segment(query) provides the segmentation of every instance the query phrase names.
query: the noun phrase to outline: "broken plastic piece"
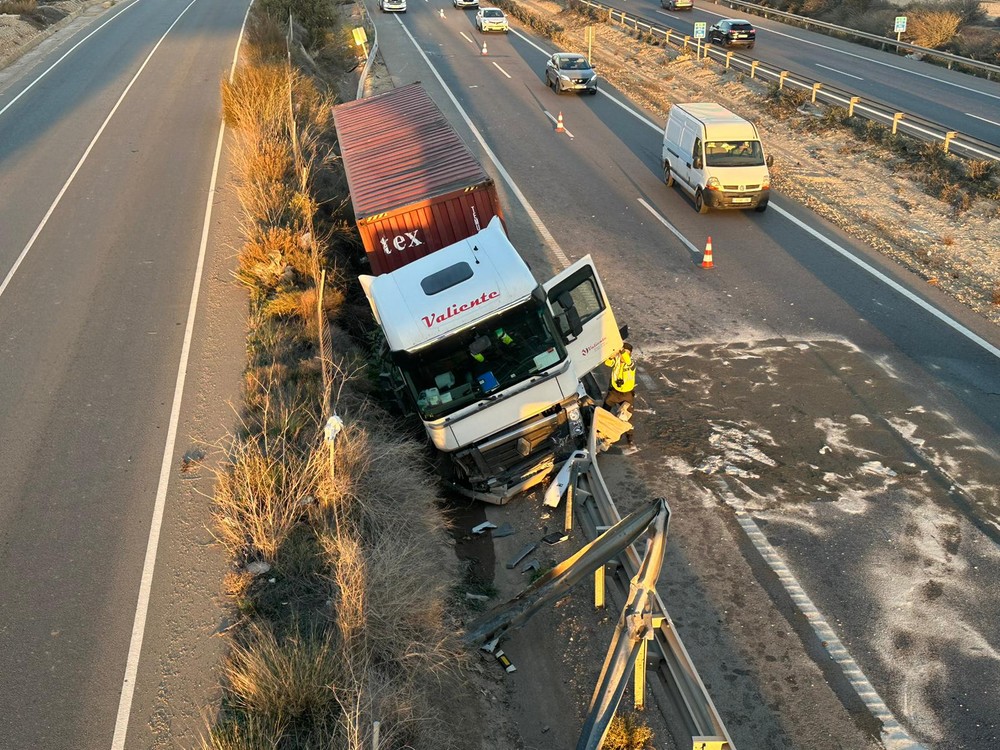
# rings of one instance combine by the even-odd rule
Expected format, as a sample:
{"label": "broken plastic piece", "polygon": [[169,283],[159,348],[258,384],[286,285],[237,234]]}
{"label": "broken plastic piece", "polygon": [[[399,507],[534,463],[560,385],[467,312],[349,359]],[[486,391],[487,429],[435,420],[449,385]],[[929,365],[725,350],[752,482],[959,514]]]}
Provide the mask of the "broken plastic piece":
{"label": "broken plastic piece", "polygon": [[492,532],[492,538],[496,539],[506,537],[514,534],[514,527],[508,522],[504,522]]}
{"label": "broken plastic piece", "polygon": [[520,551],[514,558],[506,564],[507,569],[513,569],[533,551],[538,547],[538,542],[531,542],[523,548]]}
{"label": "broken plastic piece", "polygon": [[530,571],[536,571],[540,569],[540,564],[537,559],[533,559],[526,564],[526,565],[522,567],[521,572],[526,573]]}
{"label": "broken plastic piece", "polygon": [[496,659],[504,668],[506,672],[511,673],[516,671],[516,667],[502,650],[496,650],[495,655]]}
{"label": "broken plastic piece", "polygon": [[485,521],[472,528],[471,533],[477,535],[482,533],[489,529],[496,529],[497,525],[489,521]]}
{"label": "broken plastic piece", "polygon": [[568,534],[562,531],[555,531],[557,532],[552,532],[542,537],[542,541],[550,545],[554,545],[565,541],[569,538]]}

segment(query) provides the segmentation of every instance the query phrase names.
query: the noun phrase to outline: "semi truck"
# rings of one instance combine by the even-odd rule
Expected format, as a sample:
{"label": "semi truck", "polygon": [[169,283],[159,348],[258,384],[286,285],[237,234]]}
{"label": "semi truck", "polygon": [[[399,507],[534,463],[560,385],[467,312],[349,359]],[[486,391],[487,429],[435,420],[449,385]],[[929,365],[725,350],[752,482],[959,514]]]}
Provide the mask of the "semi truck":
{"label": "semi truck", "polygon": [[622,349],[623,339],[595,266],[589,255],[540,285],[495,218],[478,233],[387,273],[359,277],[382,334],[382,383],[400,404],[418,414],[439,458],[439,470],[445,480],[464,495],[501,505],[519,493],[547,479],[559,462],[583,444],[592,397],[584,384],[593,371]]}
{"label": "semi truck", "polygon": [[373,275],[388,272],[478,232],[495,217],[504,218],[494,182],[424,89],[416,83],[379,95],[339,105],[333,109],[339,149],[347,178],[355,219]]}

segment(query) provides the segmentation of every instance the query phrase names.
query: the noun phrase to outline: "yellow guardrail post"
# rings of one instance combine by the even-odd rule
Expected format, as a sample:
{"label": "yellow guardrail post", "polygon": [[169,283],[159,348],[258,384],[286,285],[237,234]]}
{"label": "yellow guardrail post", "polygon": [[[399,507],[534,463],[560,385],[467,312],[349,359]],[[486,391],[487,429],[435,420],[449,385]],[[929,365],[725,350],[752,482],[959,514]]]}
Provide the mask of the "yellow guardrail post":
{"label": "yellow guardrail post", "polygon": [[665,618],[661,616],[652,616],[652,626],[640,643],[638,652],[635,660],[634,673],[634,710],[643,710],[645,706],[646,673],[648,654],[648,641],[655,637],[655,631],[662,626]]}
{"label": "yellow guardrail post", "polygon": [[691,38],[689,35],[684,35],[683,40],[683,47],[685,51],[688,49],[688,45]]}
{"label": "yellow guardrail post", "polygon": [[945,153],[948,153],[951,140],[958,135],[958,131],[949,131],[945,134],[944,139],[943,146]]}
{"label": "yellow guardrail post", "polygon": [[731,60],[733,56],[734,53],[731,51],[727,51],[726,56],[726,66],[725,64],[726,69],[730,69]]}
{"label": "yellow guardrail post", "polygon": [[905,113],[898,112],[893,115],[892,134],[896,134],[899,121],[904,120]]}
{"label": "yellow guardrail post", "polygon": [[814,82],[812,86],[812,91],[811,102],[815,104],[817,92],[822,88],[822,84],[818,82]]}
{"label": "yellow guardrail post", "polygon": [[759,64],[759,60],[752,60],[750,68],[750,75],[751,79],[754,79],[757,68]]}
{"label": "yellow guardrail post", "polygon": [[860,101],[861,97],[857,96],[852,96],[849,101],[848,114],[849,117],[853,117],[853,113],[854,107]]}
{"label": "yellow guardrail post", "polygon": [[785,80],[789,74],[789,71],[781,71],[779,74],[779,90],[783,89],[783,85]]}
{"label": "yellow guardrail post", "polygon": [[606,566],[603,565],[595,570],[594,577],[595,584],[594,593],[594,604],[596,610],[605,609],[606,581]]}

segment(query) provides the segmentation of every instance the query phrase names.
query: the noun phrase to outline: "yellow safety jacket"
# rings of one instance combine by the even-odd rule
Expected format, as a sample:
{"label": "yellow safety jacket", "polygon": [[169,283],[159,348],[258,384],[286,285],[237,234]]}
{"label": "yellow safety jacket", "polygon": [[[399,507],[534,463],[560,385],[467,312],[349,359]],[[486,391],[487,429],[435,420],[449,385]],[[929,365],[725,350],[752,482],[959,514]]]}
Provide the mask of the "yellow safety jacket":
{"label": "yellow safety jacket", "polygon": [[625,393],[631,392],[635,386],[636,367],[631,357],[631,353],[626,350],[622,350],[616,357],[610,358],[605,361],[606,365],[612,368],[611,377],[611,387],[620,392]]}

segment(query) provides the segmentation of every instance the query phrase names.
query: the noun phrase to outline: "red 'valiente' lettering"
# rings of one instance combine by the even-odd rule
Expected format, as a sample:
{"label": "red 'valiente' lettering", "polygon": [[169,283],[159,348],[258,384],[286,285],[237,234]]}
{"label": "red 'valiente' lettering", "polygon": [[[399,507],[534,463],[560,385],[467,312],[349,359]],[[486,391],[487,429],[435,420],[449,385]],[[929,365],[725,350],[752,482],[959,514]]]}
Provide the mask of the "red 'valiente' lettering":
{"label": "red 'valiente' lettering", "polygon": [[497,291],[485,292],[477,298],[461,305],[455,304],[449,305],[447,309],[444,313],[433,314],[422,317],[423,323],[429,328],[436,324],[440,324],[445,322],[456,315],[467,311],[490,300],[498,298],[501,294]]}

